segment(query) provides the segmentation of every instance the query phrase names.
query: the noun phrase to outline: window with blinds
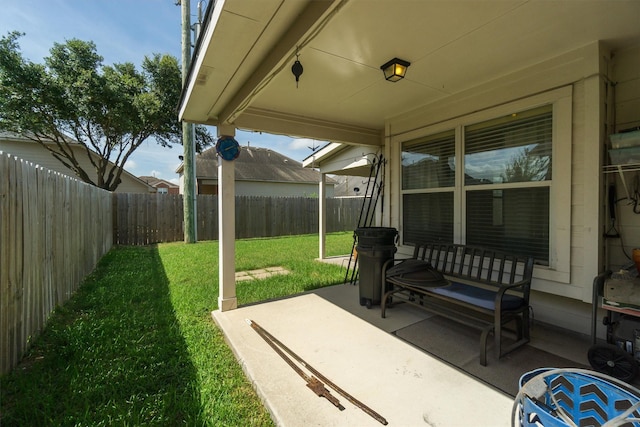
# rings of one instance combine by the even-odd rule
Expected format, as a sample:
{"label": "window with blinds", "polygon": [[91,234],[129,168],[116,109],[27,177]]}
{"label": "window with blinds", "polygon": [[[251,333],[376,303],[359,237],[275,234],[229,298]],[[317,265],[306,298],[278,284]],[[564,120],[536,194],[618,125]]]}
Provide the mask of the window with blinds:
{"label": "window with blinds", "polygon": [[404,244],[414,244],[426,241],[438,241],[451,242],[453,237],[454,188],[455,184],[455,130],[445,132],[403,144],[402,157],[402,188],[405,193],[403,197],[403,240]]}
{"label": "window with blinds", "polygon": [[500,190],[466,191],[466,244],[492,248],[515,254],[529,254],[534,256],[539,265],[548,265],[549,253],[549,187],[515,188]]}
{"label": "window with blinds", "polygon": [[[552,104],[467,126],[460,126],[463,143],[456,145],[455,129],[404,143],[402,149],[402,187],[403,243],[410,244],[430,240],[453,242],[455,233],[454,217],[458,214],[464,227],[461,232],[463,243],[517,253],[533,254],[539,264],[549,265],[549,229],[552,159],[553,113]],[[458,179],[463,181],[456,186],[456,165],[462,166],[464,173],[458,171]],[[456,147],[462,147],[461,152],[456,152]]]}
{"label": "window with blinds", "polygon": [[465,147],[464,154],[465,185],[471,185],[522,182],[540,181],[551,180],[552,126],[552,106],[546,106],[540,108],[465,127],[464,143]]}
{"label": "window with blinds", "polygon": [[418,244],[428,241],[432,241],[453,242],[453,237],[454,203],[453,198],[454,194],[452,190],[448,192],[420,193],[408,194],[403,194],[403,244]]}
{"label": "window with blinds", "polygon": [[532,254],[542,264],[548,265],[549,253],[549,209],[552,157],[552,107],[549,105],[466,127],[464,131],[464,147],[466,244],[478,245],[520,254]]}
{"label": "window with blinds", "polygon": [[402,186],[403,190],[453,187],[455,183],[455,134],[453,130],[409,143],[404,145],[402,153]]}

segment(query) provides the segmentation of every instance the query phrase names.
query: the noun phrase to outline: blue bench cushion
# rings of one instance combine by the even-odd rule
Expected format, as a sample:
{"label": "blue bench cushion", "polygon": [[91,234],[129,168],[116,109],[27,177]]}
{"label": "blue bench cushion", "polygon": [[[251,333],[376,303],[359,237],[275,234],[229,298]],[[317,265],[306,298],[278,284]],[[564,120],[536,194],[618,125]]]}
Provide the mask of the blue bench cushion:
{"label": "blue bench cushion", "polygon": [[[447,286],[429,289],[430,292],[448,297],[491,310],[495,310],[495,300],[496,292],[490,290],[455,282],[451,282],[451,284]],[[502,310],[512,310],[522,307],[524,303],[523,299],[514,295],[504,294],[502,304]]]}

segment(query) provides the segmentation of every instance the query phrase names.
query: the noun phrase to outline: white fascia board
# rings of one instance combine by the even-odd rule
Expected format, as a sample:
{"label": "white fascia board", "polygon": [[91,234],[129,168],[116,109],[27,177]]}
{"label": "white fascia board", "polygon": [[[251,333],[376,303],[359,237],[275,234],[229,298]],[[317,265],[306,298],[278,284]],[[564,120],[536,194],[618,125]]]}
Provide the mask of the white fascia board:
{"label": "white fascia board", "polygon": [[211,21],[207,26],[207,30],[201,43],[199,51],[194,53],[195,62],[191,64],[191,71],[188,75],[189,79],[186,83],[186,92],[179,109],[178,116],[179,121],[183,121],[184,114],[194,89],[198,75],[202,66],[207,49],[211,43],[215,29],[217,25],[225,5],[226,0],[215,0],[214,7],[211,17]]}

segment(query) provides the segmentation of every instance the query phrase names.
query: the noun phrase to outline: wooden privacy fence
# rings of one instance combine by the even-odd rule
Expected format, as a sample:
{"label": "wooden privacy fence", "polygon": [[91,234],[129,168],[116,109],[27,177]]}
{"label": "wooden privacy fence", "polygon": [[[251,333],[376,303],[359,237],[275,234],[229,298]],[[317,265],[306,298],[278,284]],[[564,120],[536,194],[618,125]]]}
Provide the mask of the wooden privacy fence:
{"label": "wooden privacy fence", "polygon": [[28,342],[41,331],[54,308],[68,300],[87,274],[93,271],[98,261],[112,246],[113,239],[112,232],[111,193],[98,188],[0,152],[0,198],[2,202],[0,214],[0,369],[5,374],[17,364],[27,347]]}
{"label": "wooden privacy fence", "polygon": [[[109,251],[114,243],[139,245],[184,240],[182,195],[111,193],[98,188],[0,152],[0,301],[0,373],[4,374],[17,365],[29,343],[43,328],[53,309],[69,299],[87,275],[93,271],[101,257]],[[238,238],[263,237],[316,233],[318,229],[318,198],[236,197],[236,234]],[[327,232],[353,230],[358,221],[362,199],[327,199]],[[198,240],[214,240],[218,238],[217,196],[200,195],[197,202]]]}
{"label": "wooden privacy fence", "polygon": [[[154,194],[121,194],[113,193],[113,210],[114,216],[113,227],[114,243],[124,245],[140,245],[161,242],[184,241],[182,195]],[[240,196],[236,198],[236,238],[267,237],[318,233],[319,203],[318,198]],[[326,200],[327,220],[327,232],[355,230],[363,199],[349,198],[332,198]],[[207,195],[199,195],[197,201],[197,234],[200,241],[218,239],[218,205],[217,196]]]}
{"label": "wooden privacy fence", "polygon": [[182,195],[158,194],[112,193],[113,205],[113,232],[114,244],[127,245],[143,245],[162,242],[184,241],[183,222],[183,204]]}

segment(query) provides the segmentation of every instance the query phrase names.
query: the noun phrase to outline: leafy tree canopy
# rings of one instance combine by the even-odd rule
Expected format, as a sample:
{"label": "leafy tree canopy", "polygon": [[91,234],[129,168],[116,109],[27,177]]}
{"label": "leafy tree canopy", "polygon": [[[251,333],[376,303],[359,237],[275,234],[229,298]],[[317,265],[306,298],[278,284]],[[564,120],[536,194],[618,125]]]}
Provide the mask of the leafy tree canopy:
{"label": "leafy tree canopy", "polygon": [[[0,39],[0,129],[17,133],[39,143],[50,151],[52,155],[84,181],[113,192],[121,182],[122,168],[130,156],[146,139],[153,137],[162,147],[182,142],[182,127],[177,118],[176,107],[179,101],[181,88],[181,72],[177,59],[169,55],[145,57],[140,71],[131,63],[103,65],[103,58],[97,54],[95,43],[74,39],[68,40],[64,44],[54,43],[43,65],[23,59],[17,39],[23,34],[12,32]],[[196,130],[196,147],[200,149],[212,143],[213,138],[201,125]],[[97,174],[97,179],[87,172],[86,162],[80,162],[80,154],[86,155]],[[78,144],[83,147],[82,151],[71,149]]]}

